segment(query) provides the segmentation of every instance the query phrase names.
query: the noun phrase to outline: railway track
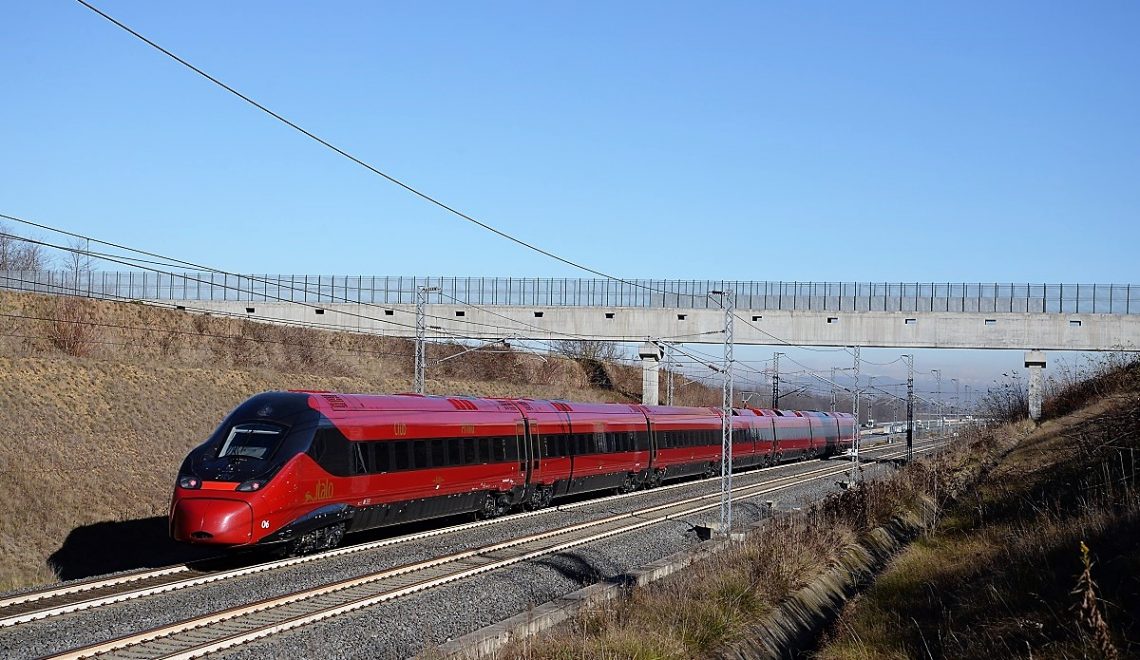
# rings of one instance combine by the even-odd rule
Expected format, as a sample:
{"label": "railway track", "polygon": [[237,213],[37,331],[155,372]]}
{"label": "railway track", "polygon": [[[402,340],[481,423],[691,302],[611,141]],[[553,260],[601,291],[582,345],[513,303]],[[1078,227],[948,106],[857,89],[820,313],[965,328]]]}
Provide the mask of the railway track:
{"label": "railway track", "polygon": [[[188,658],[210,653],[451,582],[668,521],[719,508],[720,493],[711,493],[580,523],[361,576],[174,623],[110,641],[75,649],[54,657],[61,658],[103,657],[108,658]],[[754,498],[816,480],[842,475],[850,469],[849,463],[833,463],[813,470],[734,488],[734,500]],[[294,559],[241,569],[245,574],[270,570]],[[354,547],[297,559],[311,562],[338,553],[361,551]],[[421,535],[412,535],[375,543],[399,543]],[[889,452],[884,458],[902,455],[903,451]],[[487,521],[458,527],[468,527],[497,522]],[[935,448],[915,449],[917,454]],[[449,528],[428,533],[448,533]],[[598,503],[594,500],[572,506]],[[188,581],[206,579],[195,576]]]}
{"label": "railway track", "polygon": [[[585,500],[499,518],[456,525],[370,542],[352,545],[320,553],[223,570],[210,569],[208,560],[135,572],[104,578],[95,578],[0,599],[0,629],[35,621],[136,599],[277,570],[330,558],[344,556],[501,523],[573,510],[607,501],[638,497],[646,493],[660,493],[697,484],[702,481],[686,481],[645,491]],[[741,473],[743,475],[759,475],[788,466],[788,464]],[[864,448],[864,453],[881,450]]]}

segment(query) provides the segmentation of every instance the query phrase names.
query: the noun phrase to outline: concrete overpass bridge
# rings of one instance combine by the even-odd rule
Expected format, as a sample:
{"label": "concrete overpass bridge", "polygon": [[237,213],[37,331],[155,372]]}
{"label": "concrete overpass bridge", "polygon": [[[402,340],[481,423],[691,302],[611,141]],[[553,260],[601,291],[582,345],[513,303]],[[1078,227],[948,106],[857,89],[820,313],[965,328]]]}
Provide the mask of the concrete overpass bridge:
{"label": "concrete overpass bridge", "polygon": [[[417,300],[422,298],[426,338],[433,338],[640,341],[723,343],[725,323],[721,292],[731,292],[735,300],[735,344],[1025,350],[1032,381],[1039,380],[1047,351],[1140,350],[1140,285],[1120,284],[942,283],[773,282],[455,277],[412,277],[249,275],[133,271],[74,274],[45,272],[0,274],[0,286],[12,289],[153,302],[187,309],[275,322],[294,323],[409,338],[416,336]],[[647,365],[657,359],[649,349],[641,351]]]}
{"label": "concrete overpass bridge", "polygon": [[746,282],[694,280],[611,280],[587,279],[237,275],[210,273],[93,272],[78,278],[63,272],[0,273],[0,286],[12,289],[164,303],[192,310],[354,330],[399,337],[415,337],[416,297],[424,295],[427,337],[489,339],[508,337],[543,340],[579,338],[630,342],[649,338],[687,343],[723,343],[724,315],[718,290],[734,292],[737,315],[734,337],[737,344],[819,346],[1097,351],[1140,348],[1140,286],[1113,284]]}

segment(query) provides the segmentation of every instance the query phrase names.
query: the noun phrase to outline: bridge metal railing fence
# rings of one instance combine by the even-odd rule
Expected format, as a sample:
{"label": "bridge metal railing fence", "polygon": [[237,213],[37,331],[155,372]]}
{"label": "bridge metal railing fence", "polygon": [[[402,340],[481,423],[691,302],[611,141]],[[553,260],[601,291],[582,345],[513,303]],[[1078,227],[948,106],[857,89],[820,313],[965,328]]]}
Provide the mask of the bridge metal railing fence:
{"label": "bridge metal railing fence", "polygon": [[277,275],[241,275],[207,272],[158,273],[143,271],[0,271],[0,289],[125,300],[347,303],[374,305],[413,304],[420,287],[438,288],[428,296],[431,303],[551,307],[568,306],[700,309],[720,306],[712,291],[734,290],[738,310],[1015,313],[1071,313],[1140,314],[1140,284],[935,283],[813,282],[685,280],[626,280],[546,278]]}

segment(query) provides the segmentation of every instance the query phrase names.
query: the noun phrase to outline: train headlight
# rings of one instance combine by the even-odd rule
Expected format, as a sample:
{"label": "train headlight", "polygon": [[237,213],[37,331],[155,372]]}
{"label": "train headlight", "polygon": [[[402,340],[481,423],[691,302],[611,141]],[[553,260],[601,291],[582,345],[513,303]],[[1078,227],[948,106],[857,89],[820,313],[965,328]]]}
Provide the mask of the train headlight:
{"label": "train headlight", "polygon": [[202,483],[199,478],[187,475],[180,477],[178,482],[180,487],[186,489],[197,489],[201,488]]}
{"label": "train headlight", "polygon": [[265,485],[266,481],[265,479],[255,479],[241,483],[236,489],[237,491],[244,492],[251,492],[260,490]]}

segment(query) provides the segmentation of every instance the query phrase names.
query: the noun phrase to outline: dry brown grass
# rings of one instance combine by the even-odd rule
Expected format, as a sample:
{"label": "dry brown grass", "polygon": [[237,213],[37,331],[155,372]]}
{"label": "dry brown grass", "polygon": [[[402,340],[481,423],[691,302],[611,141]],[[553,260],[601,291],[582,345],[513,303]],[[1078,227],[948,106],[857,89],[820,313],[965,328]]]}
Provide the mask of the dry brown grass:
{"label": "dry brown grass", "polygon": [[1136,613],[1140,607],[1140,491],[1136,490],[1136,454],[1140,448],[1140,406],[1134,378],[1106,398],[1035,429],[1027,424],[995,430],[991,442],[978,448],[993,465],[979,484],[956,497],[937,529],[897,558],[872,589],[842,616],[829,646],[819,655],[824,658],[899,658],[906,657],[965,658],[1025,657],[1050,658],[1133,656],[1138,650]]}
{"label": "dry brown grass", "polygon": [[[139,304],[80,301],[86,329],[82,351],[67,350],[52,333],[58,325],[75,326],[66,298],[0,292],[0,425],[7,431],[0,453],[0,590],[51,581],[57,576],[47,561],[75,531],[98,523],[132,521],[165,515],[176,470],[188,450],[203,440],[228,410],[256,392],[285,389],[320,389],[362,392],[397,392],[411,390],[412,347],[406,340],[340,333],[178,312]],[[554,357],[541,358],[519,352],[474,351],[429,370],[428,392],[484,396],[522,396],[590,401],[629,400],[620,391],[588,389],[586,377],[574,362]],[[431,346],[431,360],[458,352],[458,347]]]}

